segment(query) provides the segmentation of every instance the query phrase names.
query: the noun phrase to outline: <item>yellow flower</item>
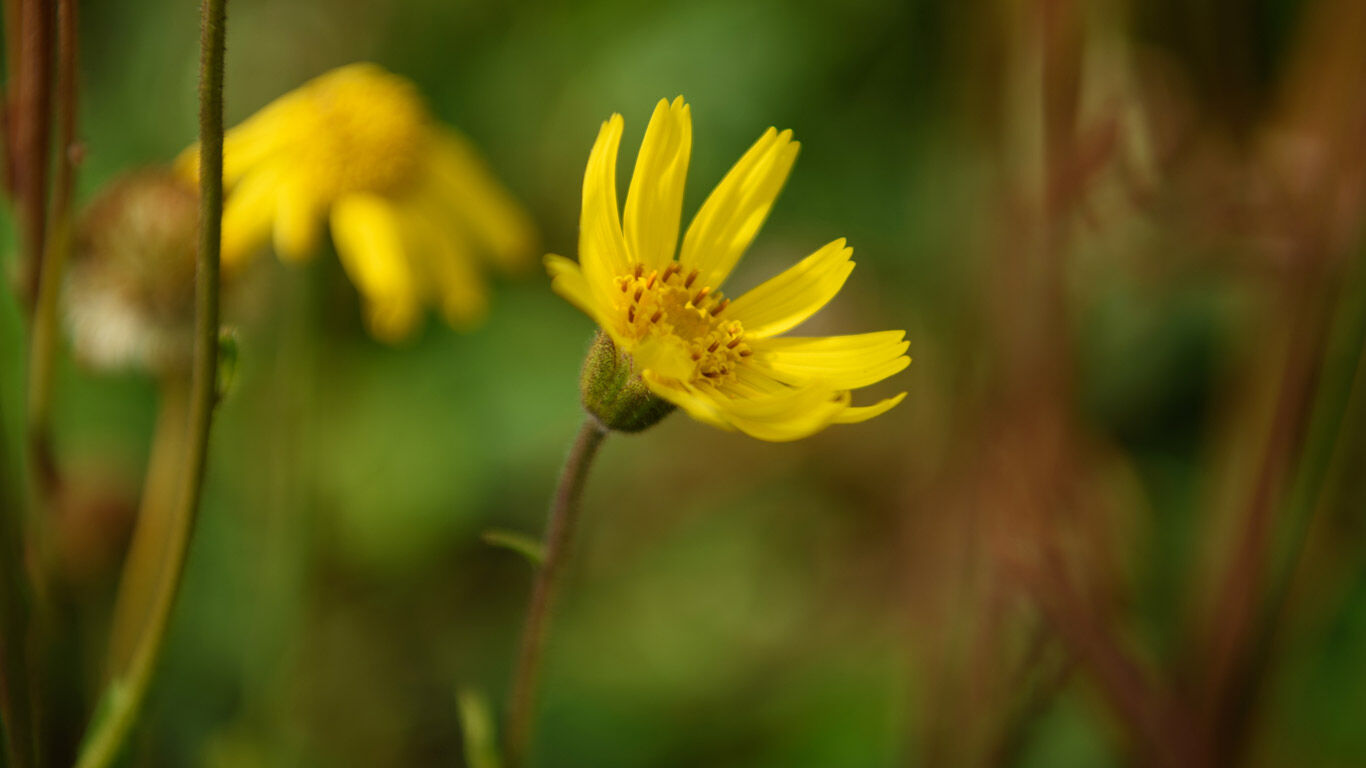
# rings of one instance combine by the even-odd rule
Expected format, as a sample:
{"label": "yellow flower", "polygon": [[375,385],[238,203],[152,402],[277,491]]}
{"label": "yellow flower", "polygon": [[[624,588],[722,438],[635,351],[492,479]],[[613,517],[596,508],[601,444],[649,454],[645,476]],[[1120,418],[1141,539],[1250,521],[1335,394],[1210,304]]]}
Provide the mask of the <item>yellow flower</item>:
{"label": "yellow flower", "polygon": [[796,158],[798,148],[789,131],[768,130],[739,160],[704,203],[682,238],[681,252],[674,258],[691,145],[691,113],[681,97],[658,103],[643,139],[626,199],[623,222],[618,213],[616,161],[624,120],[615,113],[602,127],[589,158],[584,183],[578,263],[552,253],[545,258],[555,291],[593,318],[618,348],[632,358],[635,372],[654,394],[680,407],[701,421],[771,441],[795,440],[812,434],[831,424],[861,422],[891,409],[906,393],[866,407],[850,406],[850,391],[883,380],[910,364],[902,330],[830,337],[778,337],[816,313],[836,295],[854,267],[843,239],[831,242],[786,271],[730,302],[718,290],[760,228]]}
{"label": "yellow flower", "polygon": [[[433,121],[413,84],[370,63],[355,63],[326,73],[274,101],[225,135],[224,180],[228,192],[223,221],[222,259],[227,270],[239,266],[271,240],[277,253],[285,259],[300,259],[316,253],[326,221],[341,263],[365,299],[367,327],[378,337],[394,341],[412,332],[426,304],[437,305],[451,324],[463,327],[481,318],[487,306],[487,290],[479,273],[480,257],[506,269],[523,263],[532,249],[535,234],[526,214],[489,171],[466,139]],[[197,150],[193,147],[181,156],[181,169],[197,174]]]}

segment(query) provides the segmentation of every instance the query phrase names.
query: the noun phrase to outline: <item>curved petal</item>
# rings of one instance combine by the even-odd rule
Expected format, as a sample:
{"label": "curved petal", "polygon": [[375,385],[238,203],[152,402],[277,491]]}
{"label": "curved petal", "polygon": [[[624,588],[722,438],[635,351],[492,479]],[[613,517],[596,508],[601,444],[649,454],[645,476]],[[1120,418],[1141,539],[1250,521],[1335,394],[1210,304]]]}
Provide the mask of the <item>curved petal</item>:
{"label": "curved petal", "polygon": [[871,406],[851,407],[846,408],[836,416],[833,423],[846,424],[859,423],[883,414],[901,402],[907,394],[903,392],[883,400]]}
{"label": "curved petal", "polygon": [[706,395],[695,389],[679,385],[672,380],[661,376],[651,370],[647,369],[641,372],[641,376],[651,391],[682,409],[692,417],[702,422],[731,432],[734,428],[720,412],[713,397]]}
{"label": "curved petal", "polygon": [[618,113],[603,124],[590,156],[585,174],[580,226],[579,257],[584,273],[596,295],[605,303],[614,278],[627,273],[630,267],[630,261],[620,224],[616,188],[616,159],[623,128],[623,119]]}
{"label": "curved petal", "polygon": [[852,249],[845,246],[845,240],[841,238],[828,244],[792,267],[741,296],[730,305],[731,317],[742,322],[748,337],[765,338],[788,330],[815,314],[839,292],[855,265],[850,260]]}
{"label": "curved petal", "polygon": [[790,129],[779,133],[770,127],[732,168],[705,201],[685,234],[680,258],[685,270],[696,269],[701,273],[701,285],[719,288],[749,245],[765,220],[794,163],[800,144],[793,141]]}
{"label": "curved petal", "polygon": [[665,100],[659,100],[648,126],[637,158],[627,195],[624,214],[624,235],[631,257],[648,268],[662,269],[672,260],[678,237],[685,183],[691,151],[691,122],[690,109],[679,95],[672,104]]}
{"label": "curved petal", "polygon": [[267,167],[248,175],[227,197],[224,207],[221,238],[221,257],[224,267],[230,269],[238,267],[259,251],[270,238],[272,227],[278,206],[278,173],[272,168]]}
{"label": "curved petal", "polygon": [[294,173],[280,185],[276,201],[273,243],[277,254],[284,259],[298,261],[313,256],[318,247],[321,231],[321,219],[323,208],[309,192],[306,184]]}
{"label": "curved petal", "polygon": [[849,395],[848,391],[832,391],[823,387],[793,388],[759,397],[725,400],[720,403],[722,413],[729,422],[742,431],[757,438],[772,441],[789,441],[807,437],[829,426],[848,407]]}
{"label": "curved petal", "polygon": [[579,265],[570,259],[554,254],[547,254],[544,258],[544,264],[552,279],[552,289],[558,294],[586,314],[601,326],[605,327],[597,301]]}
{"label": "curved petal", "polygon": [[372,194],[354,194],[341,198],[333,208],[331,219],[332,234],[341,263],[350,278],[365,299],[367,325],[374,335],[386,341],[397,341],[413,330],[420,315],[418,293],[394,210],[389,202]]}
{"label": "curved petal", "polygon": [[835,389],[855,389],[876,383],[904,369],[911,360],[904,355],[909,346],[902,331],[886,331],[854,335],[809,338],[786,337],[757,340],[750,345],[754,351],[753,364],[762,367],[777,379],[793,384],[813,382]]}
{"label": "curved petal", "polygon": [[441,311],[448,324],[458,329],[467,329],[478,323],[486,315],[489,301],[487,285],[480,274],[476,260],[463,239],[452,234],[443,224],[442,211],[418,201],[398,208],[402,219],[402,232],[410,269],[419,276],[420,288]]}
{"label": "curved petal", "polygon": [[505,269],[522,268],[534,251],[536,237],[535,228],[525,210],[490,170],[478,153],[463,136],[448,129],[438,131],[432,140],[433,152],[429,165],[431,177],[439,196],[449,207],[447,215],[456,219],[494,263]]}

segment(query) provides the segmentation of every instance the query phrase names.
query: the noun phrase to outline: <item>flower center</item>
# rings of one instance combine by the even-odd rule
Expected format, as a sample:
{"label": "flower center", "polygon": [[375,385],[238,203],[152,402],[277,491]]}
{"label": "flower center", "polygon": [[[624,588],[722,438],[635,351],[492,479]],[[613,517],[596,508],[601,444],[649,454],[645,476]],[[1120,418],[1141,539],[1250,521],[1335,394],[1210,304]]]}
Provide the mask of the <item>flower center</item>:
{"label": "flower center", "polygon": [[736,379],[736,367],[753,352],[744,339],[744,329],[740,321],[720,319],[730,301],[708,287],[697,285],[698,271],[694,270],[685,275],[677,262],[673,262],[661,273],[655,269],[646,274],[642,265],[637,265],[633,273],[615,278],[620,292],[617,304],[626,338],[635,339],[637,348],[653,347],[650,342],[660,342],[667,358],[651,354],[650,363],[665,375],[695,384],[718,384]]}
{"label": "flower center", "polygon": [[294,161],[317,191],[333,198],[351,192],[395,193],[407,185],[418,170],[427,135],[427,114],[414,86],[401,78],[369,65],[352,65],[318,78],[301,93],[309,117],[298,122],[299,140],[289,145],[297,154]]}

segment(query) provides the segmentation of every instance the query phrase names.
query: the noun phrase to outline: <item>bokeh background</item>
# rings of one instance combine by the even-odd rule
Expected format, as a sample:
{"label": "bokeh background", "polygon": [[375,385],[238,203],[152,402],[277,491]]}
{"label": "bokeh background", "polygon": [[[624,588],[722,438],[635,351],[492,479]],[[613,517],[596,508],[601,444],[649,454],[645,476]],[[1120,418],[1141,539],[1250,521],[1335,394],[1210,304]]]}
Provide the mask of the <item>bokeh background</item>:
{"label": "bokeh background", "polygon": [[[437,116],[467,133],[537,221],[544,250],[574,255],[582,169],[601,120],[624,113],[621,189],[654,102],[685,94],[696,124],[685,218],[765,127],[791,128],[803,145],[793,176],[735,279],[734,294],[842,235],[859,265],[844,292],[803,334],[907,328],[914,364],[864,397],[911,393],[887,416],[792,444],[766,444],[674,416],[643,435],[610,438],[588,487],[583,527],[550,646],[534,763],[539,766],[1106,766],[1153,764],[1366,765],[1365,393],[1357,371],[1366,323],[1360,235],[1366,167],[1366,12],[1353,0],[1123,0],[532,2],[453,0],[233,0],[229,10],[226,106],[231,123],[329,67],[370,59],[416,81]],[[207,493],[168,647],[129,766],[463,765],[458,691],[475,691],[502,705],[532,572],[521,556],[480,539],[492,527],[539,534],[556,473],[580,420],[576,377],[593,325],[552,293],[538,266],[499,281],[484,325],[459,334],[433,318],[412,342],[391,348],[365,335],[354,290],[328,252],[303,267],[263,259],[238,327],[240,370],[213,430]],[[195,138],[198,19],[195,3],[130,0],[82,8],[80,200],[129,168],[168,161]],[[97,691],[106,621],[154,423],[154,383],[142,374],[100,375],[64,361],[57,390],[57,453],[73,483],[58,527],[82,634],[72,673]],[[25,327],[12,294],[0,296],[0,412],[18,453]]]}

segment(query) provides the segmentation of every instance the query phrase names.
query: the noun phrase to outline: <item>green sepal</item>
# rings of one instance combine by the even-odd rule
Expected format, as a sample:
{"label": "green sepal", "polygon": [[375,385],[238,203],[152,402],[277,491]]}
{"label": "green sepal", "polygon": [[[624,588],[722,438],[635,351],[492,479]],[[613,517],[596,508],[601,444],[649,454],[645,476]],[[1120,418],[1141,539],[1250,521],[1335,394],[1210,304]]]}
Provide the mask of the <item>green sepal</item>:
{"label": "green sepal", "polygon": [[615,346],[608,334],[599,330],[585,360],[580,381],[583,407],[607,429],[627,433],[639,432],[652,426],[674,411],[676,406],[654,394],[635,370],[632,357]]}

